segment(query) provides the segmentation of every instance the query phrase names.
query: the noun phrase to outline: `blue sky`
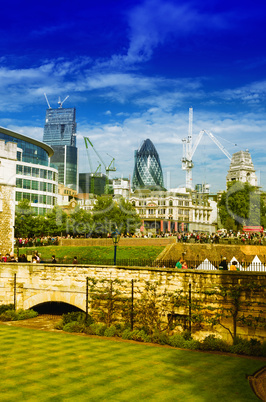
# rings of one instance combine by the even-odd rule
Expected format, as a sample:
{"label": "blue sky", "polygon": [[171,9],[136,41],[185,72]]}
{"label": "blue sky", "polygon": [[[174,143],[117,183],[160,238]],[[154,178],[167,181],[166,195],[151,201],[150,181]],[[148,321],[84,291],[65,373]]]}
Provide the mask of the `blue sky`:
{"label": "blue sky", "polygon": [[[166,187],[171,188],[185,185],[185,173],[181,170],[182,140],[188,133],[188,108],[194,107],[193,141],[201,129],[210,130],[231,154],[239,150],[249,149],[261,186],[266,190],[266,158],[265,154],[266,116],[266,79],[265,28],[266,6],[264,1],[249,2],[212,0],[198,1],[149,0],[145,1],[120,0],[112,1],[61,1],[29,2],[12,0],[1,5],[0,48],[0,125],[41,140],[47,104],[44,96],[45,92],[52,107],[57,107],[58,97],[62,99],[69,95],[64,107],[76,107],[78,128],[77,142],[80,156],[80,172],[89,171],[83,136],[88,136],[107,164],[111,161],[110,155],[116,159],[117,176],[132,177],[134,164],[134,152],[147,137],[153,142],[160,156]],[[210,184],[212,193],[225,188],[225,179],[230,162],[217,146],[205,135],[194,154],[193,184],[205,182]],[[96,170],[98,162],[91,157]]]}

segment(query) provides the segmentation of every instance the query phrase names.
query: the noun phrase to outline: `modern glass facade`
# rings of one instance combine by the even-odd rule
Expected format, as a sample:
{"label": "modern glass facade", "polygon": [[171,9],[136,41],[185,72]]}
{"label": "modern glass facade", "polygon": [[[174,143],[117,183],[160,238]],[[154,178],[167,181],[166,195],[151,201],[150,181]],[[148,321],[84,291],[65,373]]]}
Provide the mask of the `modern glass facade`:
{"label": "modern glass facade", "polygon": [[72,189],[77,190],[77,177],[78,171],[77,173],[78,159],[78,150],[76,147],[66,146],[53,146],[54,154],[51,158],[51,166],[58,168],[58,182],[61,184]]}
{"label": "modern glass facade", "polygon": [[[5,140],[5,142],[13,142],[17,143],[17,147],[23,151],[18,151],[18,159],[24,162],[33,163],[48,166],[49,160],[49,155],[47,151],[42,143],[32,140],[32,142],[29,142],[29,138],[19,134],[0,127],[0,139]],[[52,153],[51,147],[49,147],[51,155]]]}
{"label": "modern glass facade", "polygon": [[46,110],[46,117],[44,129],[43,142],[51,146],[62,146],[64,145],[76,147],[76,108],[61,108],[53,109],[51,108]]}
{"label": "modern glass facade", "polygon": [[100,173],[95,175],[94,175],[90,173],[80,173],[79,176],[79,193],[83,194],[87,194],[92,193],[96,195],[102,195],[105,193],[106,179],[106,175]]}
{"label": "modern glass facade", "polygon": [[160,161],[159,156],[152,142],[148,139],[143,142],[143,143],[139,149],[135,153],[135,163],[132,184],[133,189],[141,188],[162,189],[164,188],[163,175]]}
{"label": "modern glass facade", "polygon": [[57,169],[50,167],[50,158],[53,154],[53,149],[49,146],[41,142],[4,128],[0,127],[0,139],[6,140],[4,142],[13,142],[17,143],[16,183],[15,200],[16,206],[21,200],[25,199],[29,200],[33,209],[36,214],[44,214],[55,205],[57,204],[58,192],[58,174]]}
{"label": "modern glass facade", "polygon": [[46,144],[50,145],[54,149],[54,154],[51,159],[51,164],[58,169],[59,183],[72,189],[77,190],[77,173],[78,151],[76,147],[76,108],[64,108],[60,107],[56,109],[49,108],[46,112],[46,117],[44,129],[43,140]]}

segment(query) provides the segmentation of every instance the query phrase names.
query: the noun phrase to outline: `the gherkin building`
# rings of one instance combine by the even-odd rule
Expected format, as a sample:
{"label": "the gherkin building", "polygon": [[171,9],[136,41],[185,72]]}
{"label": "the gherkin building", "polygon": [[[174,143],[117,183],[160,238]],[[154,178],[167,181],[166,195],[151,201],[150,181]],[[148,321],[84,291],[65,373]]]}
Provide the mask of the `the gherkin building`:
{"label": "the gherkin building", "polygon": [[135,163],[133,176],[132,183],[133,190],[141,188],[148,188],[156,190],[164,190],[163,175],[160,161],[159,156],[154,145],[153,144],[150,139],[146,139],[135,153]]}

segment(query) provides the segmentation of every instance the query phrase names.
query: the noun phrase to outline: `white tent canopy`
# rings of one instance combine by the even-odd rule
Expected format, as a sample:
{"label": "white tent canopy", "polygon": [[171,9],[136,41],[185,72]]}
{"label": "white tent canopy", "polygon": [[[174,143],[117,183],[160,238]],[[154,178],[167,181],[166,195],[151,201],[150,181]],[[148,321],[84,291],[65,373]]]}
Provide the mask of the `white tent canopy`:
{"label": "white tent canopy", "polygon": [[207,258],[195,269],[202,270],[216,270],[216,268]]}

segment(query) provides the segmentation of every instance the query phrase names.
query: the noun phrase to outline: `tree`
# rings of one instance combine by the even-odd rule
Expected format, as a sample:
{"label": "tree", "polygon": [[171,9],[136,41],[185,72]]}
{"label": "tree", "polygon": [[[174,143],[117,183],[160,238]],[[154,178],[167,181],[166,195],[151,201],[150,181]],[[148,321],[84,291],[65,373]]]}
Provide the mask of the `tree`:
{"label": "tree", "polygon": [[223,193],[221,199],[218,204],[219,210],[219,214],[222,225],[229,230],[241,230],[244,225],[251,226],[259,226],[266,223],[265,212],[266,212],[262,196],[257,187],[251,185],[248,183],[236,182],[234,183],[229,183],[227,191]]}
{"label": "tree", "polygon": [[18,206],[16,210],[15,225],[15,237],[30,237],[33,233],[34,235],[34,219],[33,214],[34,214],[33,210],[30,205],[30,201],[27,199],[22,199],[18,204]]}
{"label": "tree", "polygon": [[93,233],[100,235],[107,235],[107,233],[111,233],[117,228],[120,233],[126,234],[135,232],[136,228],[140,226],[141,222],[139,217],[136,213],[135,208],[128,202],[123,199],[120,200],[119,203],[115,202],[112,197],[108,196],[101,196],[97,198],[97,201],[93,209]]}
{"label": "tree", "polygon": [[86,235],[86,234],[91,232],[92,218],[92,217],[91,213],[77,206],[67,219],[67,232],[69,233]]}
{"label": "tree", "polygon": [[66,233],[67,231],[66,222],[67,224],[67,215],[59,206],[55,206],[51,211],[46,214],[47,222],[47,234],[52,235],[61,235],[61,233]]}

